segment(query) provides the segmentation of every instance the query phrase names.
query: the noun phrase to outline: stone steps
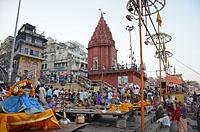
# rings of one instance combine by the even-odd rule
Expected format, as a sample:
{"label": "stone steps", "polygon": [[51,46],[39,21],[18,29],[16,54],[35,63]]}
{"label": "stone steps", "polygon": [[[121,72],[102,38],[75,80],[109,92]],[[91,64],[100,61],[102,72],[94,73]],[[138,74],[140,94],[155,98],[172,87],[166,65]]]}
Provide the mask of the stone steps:
{"label": "stone steps", "polygon": [[[148,132],[160,132],[161,131],[161,127],[160,123],[154,122],[149,126],[144,128],[146,129],[143,131]],[[162,130],[162,132],[163,132],[163,131]],[[166,130],[166,132],[167,132],[167,131]]]}
{"label": "stone steps", "polygon": [[[139,132],[140,130],[140,125],[141,117],[140,116],[136,116],[136,121],[132,122],[127,122],[127,129],[131,129],[135,132]],[[146,130],[155,123],[156,125],[155,121],[156,122],[155,114],[150,114],[147,116],[145,116],[145,124],[144,122],[145,128]]]}

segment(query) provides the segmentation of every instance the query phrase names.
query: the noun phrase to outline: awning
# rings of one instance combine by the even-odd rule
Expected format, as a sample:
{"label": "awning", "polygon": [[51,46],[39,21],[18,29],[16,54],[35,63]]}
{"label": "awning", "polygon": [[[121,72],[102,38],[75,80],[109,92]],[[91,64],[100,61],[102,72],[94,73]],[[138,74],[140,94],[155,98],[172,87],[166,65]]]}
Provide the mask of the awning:
{"label": "awning", "polygon": [[183,84],[183,81],[181,75],[167,75],[166,77],[166,81],[170,83],[182,85],[180,84]]}

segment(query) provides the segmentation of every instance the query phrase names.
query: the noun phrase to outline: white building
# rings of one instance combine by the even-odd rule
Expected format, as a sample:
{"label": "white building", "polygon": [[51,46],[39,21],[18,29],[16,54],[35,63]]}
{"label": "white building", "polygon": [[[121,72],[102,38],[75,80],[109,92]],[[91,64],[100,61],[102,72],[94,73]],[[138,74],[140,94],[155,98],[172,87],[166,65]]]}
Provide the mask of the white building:
{"label": "white building", "polygon": [[68,41],[68,42],[63,43],[57,42],[51,38],[48,38],[47,46],[43,54],[46,59],[46,61],[44,61],[42,65],[43,73],[51,78],[51,80],[55,80],[55,77],[58,82],[58,78],[62,76],[63,77],[65,77],[71,74],[74,74],[74,72],[80,74],[84,76],[87,76],[87,70],[86,72],[87,66],[87,52],[86,47],[77,42]]}

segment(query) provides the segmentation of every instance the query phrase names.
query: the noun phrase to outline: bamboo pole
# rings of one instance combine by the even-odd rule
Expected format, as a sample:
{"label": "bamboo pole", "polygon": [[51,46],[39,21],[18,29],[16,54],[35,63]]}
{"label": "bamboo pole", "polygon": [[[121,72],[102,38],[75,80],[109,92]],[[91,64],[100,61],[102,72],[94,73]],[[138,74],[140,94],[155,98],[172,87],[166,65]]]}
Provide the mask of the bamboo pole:
{"label": "bamboo pole", "polygon": [[141,1],[139,0],[138,1],[138,7],[139,23],[139,31],[140,47],[140,66],[141,82],[141,132],[144,132],[144,101],[143,103],[144,97],[144,84],[143,69],[143,55],[142,51],[143,53],[142,46],[142,36],[141,21],[141,11],[140,7],[141,9],[140,5]]}
{"label": "bamboo pole", "polygon": [[160,31],[159,24],[158,25],[158,34],[159,48],[159,53],[158,51],[159,55],[159,77],[160,91],[160,103],[162,103],[162,87],[161,84],[162,86],[161,75],[161,67],[162,69],[161,64],[161,51],[160,53],[161,47],[160,39],[159,35]]}

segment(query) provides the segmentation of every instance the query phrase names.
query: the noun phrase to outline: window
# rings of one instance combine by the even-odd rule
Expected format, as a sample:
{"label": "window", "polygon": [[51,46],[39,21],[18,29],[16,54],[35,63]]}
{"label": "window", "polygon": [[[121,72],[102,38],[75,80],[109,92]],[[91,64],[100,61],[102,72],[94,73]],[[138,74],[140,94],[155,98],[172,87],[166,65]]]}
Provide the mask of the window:
{"label": "window", "polygon": [[79,63],[76,62],[76,67],[79,67]]}
{"label": "window", "polygon": [[39,51],[35,51],[31,49],[30,51],[30,55],[34,56],[39,57]]}
{"label": "window", "polygon": [[98,64],[96,60],[94,62],[94,70],[97,70],[98,68]]}
{"label": "window", "polygon": [[28,48],[24,48],[24,54],[28,54],[29,50]]}
{"label": "window", "polygon": [[32,37],[28,35],[26,37],[26,41],[31,43],[32,41]]}
{"label": "window", "polygon": [[42,64],[42,69],[44,69],[44,64]]}
{"label": "window", "polygon": [[34,55],[32,48],[30,51],[30,55]]}
{"label": "window", "polygon": [[42,44],[42,40],[40,39],[35,39],[35,43],[40,44]]}
{"label": "window", "polygon": [[35,51],[34,56],[39,57],[39,51]]}
{"label": "window", "polygon": [[47,65],[46,63],[44,68],[47,69]]}
{"label": "window", "polygon": [[98,58],[96,56],[93,60],[93,65],[92,69],[94,70],[98,70]]}
{"label": "window", "polygon": [[51,60],[55,60],[55,55],[53,54],[51,54]]}

